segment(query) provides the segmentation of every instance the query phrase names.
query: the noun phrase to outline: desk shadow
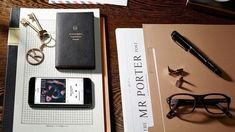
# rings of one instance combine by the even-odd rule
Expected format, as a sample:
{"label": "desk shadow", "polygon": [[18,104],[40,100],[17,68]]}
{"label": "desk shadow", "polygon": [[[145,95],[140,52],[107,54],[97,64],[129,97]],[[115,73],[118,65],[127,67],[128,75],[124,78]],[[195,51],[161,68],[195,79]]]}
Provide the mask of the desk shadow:
{"label": "desk shadow", "polygon": [[185,86],[184,85],[184,84],[189,85],[195,87],[196,87],[196,85],[184,79],[181,79],[181,83],[182,84],[178,85],[178,89],[179,88],[186,91],[192,92],[193,91]]}
{"label": "desk shadow", "polygon": [[201,124],[209,123],[217,121],[218,122],[219,122],[225,126],[231,127],[235,127],[235,117],[231,118],[230,118],[225,115],[219,115],[221,116],[215,115],[211,115],[207,113],[204,111],[194,111],[193,113],[184,115],[177,115],[178,118],[184,121],[192,123]]}

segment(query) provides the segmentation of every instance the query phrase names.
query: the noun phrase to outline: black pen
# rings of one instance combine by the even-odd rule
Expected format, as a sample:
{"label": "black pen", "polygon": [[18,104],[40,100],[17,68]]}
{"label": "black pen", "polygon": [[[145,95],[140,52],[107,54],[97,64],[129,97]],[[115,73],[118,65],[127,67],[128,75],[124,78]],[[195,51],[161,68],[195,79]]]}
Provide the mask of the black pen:
{"label": "black pen", "polygon": [[216,74],[221,77],[222,76],[222,72],[221,71],[213,62],[209,60],[209,58],[204,55],[190,42],[180,34],[176,31],[173,31],[171,35],[172,38],[176,43],[177,44],[181,47],[187,52],[189,52],[193,55],[198,59],[212,71]]}

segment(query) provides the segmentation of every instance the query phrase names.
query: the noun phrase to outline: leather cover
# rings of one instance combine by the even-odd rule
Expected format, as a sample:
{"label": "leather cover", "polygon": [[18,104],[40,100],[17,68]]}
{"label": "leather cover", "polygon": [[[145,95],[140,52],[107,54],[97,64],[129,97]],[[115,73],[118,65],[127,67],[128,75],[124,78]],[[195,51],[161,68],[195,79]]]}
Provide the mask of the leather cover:
{"label": "leather cover", "polygon": [[57,13],[56,16],[56,50],[55,67],[59,69],[94,69],[95,67],[95,52],[94,31],[94,16],[92,12],[82,12],[84,13],[78,12],[80,13]]}
{"label": "leather cover", "polygon": [[[147,60],[149,81],[150,91],[152,103],[154,122],[154,127],[150,128],[148,132],[199,132],[231,132],[235,130],[235,117],[231,119],[224,115],[217,117],[208,113],[204,108],[196,108],[194,112],[190,114],[185,114],[169,119],[166,116],[169,111],[169,107],[167,103],[166,99],[173,94],[180,93],[200,94],[215,93],[221,93],[225,94],[231,98],[230,111],[233,116],[235,116],[235,63],[234,59],[235,53],[234,51],[235,47],[235,25],[208,25],[186,24],[143,24]],[[210,70],[196,58],[192,54],[188,53],[174,42],[171,37],[172,31],[177,31],[191,42],[216,64],[223,70],[223,77],[218,76]],[[168,74],[168,66],[173,69],[183,68],[184,71],[188,73],[183,79],[185,81],[180,88],[176,87],[175,84],[179,77],[173,77]]]}

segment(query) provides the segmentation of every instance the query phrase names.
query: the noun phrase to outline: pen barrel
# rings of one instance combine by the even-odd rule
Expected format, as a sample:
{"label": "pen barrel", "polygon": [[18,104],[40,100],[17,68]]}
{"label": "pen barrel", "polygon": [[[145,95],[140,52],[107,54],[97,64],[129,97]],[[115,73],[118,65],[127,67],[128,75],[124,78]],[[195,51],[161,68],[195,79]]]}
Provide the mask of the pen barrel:
{"label": "pen barrel", "polygon": [[204,55],[189,41],[183,36],[176,31],[173,31],[171,34],[172,39],[176,42],[177,46],[178,45],[186,51],[189,52],[198,59],[205,65],[213,72],[219,76],[222,76],[222,72],[221,71],[218,67],[219,66],[217,66]]}
{"label": "pen barrel", "polygon": [[177,45],[178,45],[186,51],[188,51],[189,50],[191,46],[185,38],[180,34],[176,31],[173,31],[171,35],[172,39],[174,40]]}
{"label": "pen barrel", "polygon": [[222,73],[220,69],[210,60],[203,55],[198,51],[194,49],[189,49],[188,52],[189,52],[198,59],[205,65],[213,72],[219,76],[222,76]]}

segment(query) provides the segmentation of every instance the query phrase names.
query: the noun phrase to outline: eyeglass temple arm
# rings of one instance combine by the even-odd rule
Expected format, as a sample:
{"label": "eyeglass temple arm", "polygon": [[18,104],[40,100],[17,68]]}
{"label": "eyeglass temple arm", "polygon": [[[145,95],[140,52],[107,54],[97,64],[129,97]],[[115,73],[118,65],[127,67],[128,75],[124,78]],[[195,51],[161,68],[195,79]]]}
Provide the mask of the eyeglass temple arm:
{"label": "eyeglass temple arm", "polygon": [[230,110],[228,110],[218,103],[215,105],[215,106],[225,113],[229,118],[233,118],[233,115],[228,111]]}
{"label": "eyeglass temple arm", "polygon": [[223,107],[220,103],[229,103],[227,99],[205,99],[204,102],[206,105],[211,105],[215,106],[226,114],[229,118],[233,118],[233,116],[229,111],[228,109]]}

